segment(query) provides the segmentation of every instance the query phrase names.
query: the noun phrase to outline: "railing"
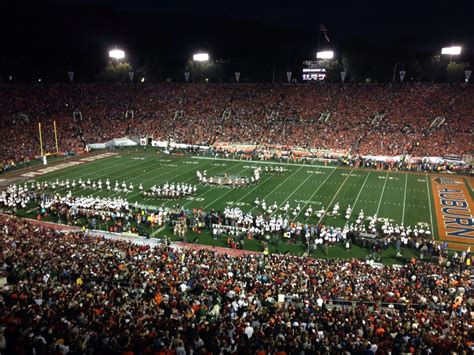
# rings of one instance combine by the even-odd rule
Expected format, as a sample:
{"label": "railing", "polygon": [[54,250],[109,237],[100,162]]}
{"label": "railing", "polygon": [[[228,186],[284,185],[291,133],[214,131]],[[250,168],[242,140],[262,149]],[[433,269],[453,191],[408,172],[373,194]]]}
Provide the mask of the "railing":
{"label": "railing", "polygon": [[445,118],[441,116],[437,116],[432,122],[429,127],[431,129],[436,129],[440,127],[445,121]]}

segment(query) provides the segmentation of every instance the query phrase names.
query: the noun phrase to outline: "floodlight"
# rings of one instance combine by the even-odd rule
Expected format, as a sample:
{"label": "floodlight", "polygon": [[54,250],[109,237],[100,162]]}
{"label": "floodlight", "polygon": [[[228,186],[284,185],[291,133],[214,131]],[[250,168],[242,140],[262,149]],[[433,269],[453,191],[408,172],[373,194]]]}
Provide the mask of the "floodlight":
{"label": "floodlight", "polygon": [[446,47],[442,48],[441,54],[446,55],[459,55],[461,52],[462,48],[459,46],[452,46],[450,47]]}
{"label": "floodlight", "polygon": [[210,60],[209,59],[209,54],[207,53],[198,53],[193,55],[193,60],[196,61],[201,62]]}
{"label": "floodlight", "polygon": [[114,50],[109,51],[109,57],[117,60],[122,59],[125,57],[125,52],[122,50],[118,49],[114,49]]}
{"label": "floodlight", "polygon": [[322,52],[317,52],[317,59],[332,59],[334,56],[334,52],[332,51],[320,51]]}

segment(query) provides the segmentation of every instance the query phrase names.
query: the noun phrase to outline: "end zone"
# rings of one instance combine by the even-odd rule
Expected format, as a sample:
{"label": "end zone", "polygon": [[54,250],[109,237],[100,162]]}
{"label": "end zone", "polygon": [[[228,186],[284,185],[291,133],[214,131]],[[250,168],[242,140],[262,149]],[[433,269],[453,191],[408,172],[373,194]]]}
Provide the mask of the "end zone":
{"label": "end zone", "polygon": [[431,179],[433,197],[438,229],[439,239],[445,241],[465,244],[470,246],[474,246],[474,223],[473,214],[474,202],[462,177],[447,177],[433,176]]}

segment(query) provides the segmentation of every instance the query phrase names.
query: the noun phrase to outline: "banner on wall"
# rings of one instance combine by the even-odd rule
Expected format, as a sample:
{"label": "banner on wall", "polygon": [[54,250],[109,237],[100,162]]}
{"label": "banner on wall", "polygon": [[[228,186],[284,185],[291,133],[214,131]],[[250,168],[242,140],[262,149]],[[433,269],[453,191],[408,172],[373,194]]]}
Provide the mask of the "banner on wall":
{"label": "banner on wall", "polygon": [[466,83],[469,82],[470,76],[471,78],[472,71],[470,70],[466,70],[465,73],[465,81]]}
{"label": "banner on wall", "polygon": [[152,140],[151,144],[153,145],[151,146],[158,147],[167,147],[168,145],[168,141],[160,141]]}
{"label": "banner on wall", "polygon": [[342,84],[343,83],[345,82],[346,75],[346,71],[341,71],[343,72],[340,72]]}
{"label": "banner on wall", "polygon": [[403,83],[405,75],[406,75],[406,71],[400,71],[399,76],[400,74],[400,82]]}

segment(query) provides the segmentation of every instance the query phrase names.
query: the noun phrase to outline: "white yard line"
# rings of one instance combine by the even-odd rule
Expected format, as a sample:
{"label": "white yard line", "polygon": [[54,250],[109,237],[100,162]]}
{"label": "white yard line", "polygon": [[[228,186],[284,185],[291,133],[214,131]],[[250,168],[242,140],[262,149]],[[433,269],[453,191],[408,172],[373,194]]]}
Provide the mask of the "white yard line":
{"label": "white yard line", "polygon": [[[98,197],[101,193],[106,192],[112,192],[113,190],[112,188],[110,191],[105,188],[101,190],[94,190],[91,188],[82,189],[78,187],[72,191],[76,191],[74,192],[81,191],[92,190],[92,192],[86,195],[89,196]],[[140,192],[132,195],[128,195],[122,192],[115,192],[104,197],[111,198],[121,193],[127,200],[133,197],[140,195]],[[144,173],[140,174],[133,178],[126,181],[128,187],[129,183],[142,176],[150,173],[156,170],[151,170]],[[156,177],[170,172],[179,168],[177,167],[154,176],[154,178],[142,181],[141,183],[152,180]],[[116,175],[110,179],[116,179],[124,174]],[[134,167],[133,166],[123,170],[128,170]],[[57,191],[67,190],[64,188]],[[91,179],[91,181],[98,181],[95,179]],[[98,179],[103,180],[103,176]],[[111,184],[112,187],[112,181]]]}
{"label": "white yard line", "polygon": [[383,187],[382,191],[378,205],[377,212],[376,210],[377,219],[379,216],[379,212],[381,204],[383,197],[384,192],[386,187],[386,184],[388,180],[388,177],[389,173],[387,172]]}
{"label": "white yard line", "polygon": [[[226,172],[228,170],[234,168],[240,164],[236,164],[236,165],[228,167],[229,168],[222,170],[224,171],[220,171],[220,173]],[[190,177],[190,178],[179,182],[187,182],[191,180],[196,179],[196,175],[194,175]],[[196,168],[200,166],[201,171],[203,167],[207,167],[207,166],[212,163],[206,163],[208,164],[200,165],[196,166]],[[218,166],[213,166],[206,168],[210,170],[212,169],[216,169],[220,167]],[[191,200],[187,202],[181,207],[183,207],[192,202],[194,201],[192,200]],[[139,195],[140,193],[132,195],[129,197],[134,197]],[[206,191],[202,194],[204,195],[210,191],[208,190],[209,191]],[[176,176],[184,175],[183,174],[185,173],[177,175]],[[170,200],[166,200],[165,202],[169,201]],[[148,181],[150,180],[146,180],[144,181]]]}
{"label": "white yard line", "polygon": [[[267,199],[273,192],[278,190],[279,187],[283,184],[291,177],[301,170],[304,167],[302,167],[298,169],[291,174],[285,179],[276,187],[268,194],[261,200],[263,200]],[[256,206],[254,206],[249,212],[249,213],[253,210],[254,210]]]}
{"label": "white yard line", "polygon": [[318,221],[318,224],[321,223],[322,219],[324,218],[327,213],[327,211],[331,205],[334,201],[340,191],[352,173],[354,169],[354,167],[349,173],[343,182],[339,187],[339,189],[338,189],[333,197],[333,198],[326,208],[325,211],[321,217]]}
{"label": "white yard line", "polygon": [[[190,178],[182,181],[178,181],[181,183],[187,182],[191,180],[196,179],[196,175],[192,175]],[[128,196],[130,198],[135,198],[135,197],[140,195],[141,193],[140,191],[139,193]],[[211,163],[206,164],[201,166],[200,165],[196,166],[196,168],[200,166],[199,170],[200,169],[204,168],[202,167],[206,167]],[[190,172],[187,169],[185,173],[176,175],[177,177]],[[209,170],[213,169],[218,168],[218,166],[208,167]],[[183,207],[185,206],[189,203],[193,202],[192,200],[187,202],[181,207]],[[223,172],[233,168],[232,166],[221,172]],[[164,200],[164,204],[165,203],[171,200]],[[147,181],[154,180],[152,179],[148,179]],[[207,191],[203,193],[203,195],[207,193]],[[150,199],[144,199],[146,201]],[[235,167],[236,165],[233,166]],[[160,175],[155,175],[158,176]],[[155,200],[157,199],[152,199]]]}
{"label": "white yard line", "polygon": [[[109,163],[118,162],[113,160],[118,157],[123,158],[125,157],[118,155],[109,157],[110,161],[105,160],[101,160],[101,161],[105,167],[97,170],[95,166],[86,165],[82,166],[88,169],[80,169],[81,175],[76,177],[74,176],[76,179],[81,178],[88,177],[86,176],[94,175],[98,172],[105,171],[111,169],[114,173],[118,173],[124,170],[127,170],[145,163],[145,159],[139,160],[137,164],[133,164],[132,166],[122,167],[119,163],[120,169],[114,169],[114,165]],[[70,171],[69,174],[66,170],[66,174],[62,174],[61,176],[63,180],[67,178],[72,175],[76,175],[76,171]],[[54,177],[49,178],[42,181],[51,181],[55,179]],[[126,158],[131,158],[131,156],[127,156]],[[87,172],[84,175],[83,172]],[[54,172],[53,174],[58,172]],[[80,166],[75,167],[81,167]],[[95,162],[90,162],[93,163]]]}
{"label": "white yard line", "polygon": [[[367,174],[362,186],[357,196],[356,197],[355,201],[352,207],[351,215],[352,217],[352,211],[356,210],[355,209],[355,207],[358,201],[362,191],[365,186],[366,182],[367,181],[369,176],[371,172],[370,170]],[[345,225],[346,227],[349,222],[350,218],[346,221]]]}
{"label": "white yard line", "polygon": [[269,175],[263,182],[257,184],[250,190],[244,195],[240,198],[237,200],[233,202],[235,203],[231,206],[233,207],[239,202],[246,197],[258,187],[262,185],[273,177],[273,175]]}
{"label": "white yard line", "polygon": [[[336,167],[326,178],[313,193],[309,199],[308,201],[311,201],[314,197],[316,194],[320,189],[332,175],[337,169]],[[303,212],[308,204],[309,203],[306,203],[301,210],[295,217],[295,219],[298,217],[301,212]]]}
{"label": "white yard line", "polygon": [[[89,168],[81,171],[81,175],[74,178],[68,178],[72,175],[76,175],[76,172],[70,172],[67,174],[61,176],[61,181],[66,181],[67,179],[74,180],[81,178],[81,179],[85,179],[85,177],[95,174],[98,172],[109,170],[112,167],[108,165],[105,168],[93,170],[96,168],[88,166]],[[118,169],[117,170],[112,168],[110,172],[106,172],[115,174],[127,170],[127,171],[140,165],[145,163],[141,160],[140,163],[127,167]],[[50,183],[54,182],[53,180],[59,179],[59,177],[53,177],[40,181]],[[64,187],[55,191],[56,192],[60,192],[68,190]],[[98,179],[102,179],[104,175],[99,175]],[[121,176],[125,174],[120,174],[115,176],[117,177]],[[82,174],[83,171],[87,171],[87,174]],[[93,180],[98,180],[96,179],[90,179]]]}
{"label": "white yard line", "polygon": [[[154,175],[152,178],[140,181],[137,183],[143,183],[154,180],[158,177],[176,170],[181,169],[184,167],[178,163],[178,166],[159,174],[158,175]],[[131,182],[136,180],[142,176],[147,175],[153,172],[154,170],[150,171],[147,171],[132,178],[127,181],[128,185]],[[187,169],[182,173],[174,176],[174,179],[175,178],[182,175],[187,174],[191,172],[193,168],[197,168],[193,166],[189,169]],[[127,196],[127,194],[125,194],[125,198],[128,199],[140,195],[140,192],[135,194]],[[117,195],[118,194],[122,194],[122,192],[117,192],[108,196],[109,198]]]}
{"label": "white yard line", "polygon": [[404,199],[403,203],[402,218],[402,225],[404,225],[405,219],[405,213],[406,203],[407,185],[407,178],[408,174],[405,174],[405,184]]}
{"label": "white yard line", "polygon": [[[249,160],[244,161],[250,164],[262,164],[277,165],[298,166],[304,166],[310,168],[315,168],[315,167],[331,169],[336,168],[333,166],[327,166],[311,164],[290,163],[280,162],[261,161]],[[220,158],[206,157],[194,156],[189,158],[193,159],[214,160],[233,161],[242,161],[238,159]]]}
{"label": "white yard line", "polygon": [[151,235],[151,237],[154,237],[166,228],[166,225],[163,226],[154,231]]}
{"label": "white yard line", "polygon": [[431,236],[434,240],[433,227],[433,218],[431,204],[431,199],[430,190],[428,182],[428,176],[426,172],[426,182],[428,198],[429,203],[430,217],[431,224],[430,227],[431,232]]}
{"label": "white yard line", "polygon": [[270,216],[274,216],[272,215],[277,212],[290,198],[305,182],[311,177],[312,177],[312,174],[308,174],[308,176],[303,182],[299,184],[297,188],[295,188],[291,194],[287,196],[287,197],[278,207]]}
{"label": "white yard line", "polygon": [[471,191],[474,191],[474,188],[472,186],[469,178],[465,178],[465,180],[467,183]]}

